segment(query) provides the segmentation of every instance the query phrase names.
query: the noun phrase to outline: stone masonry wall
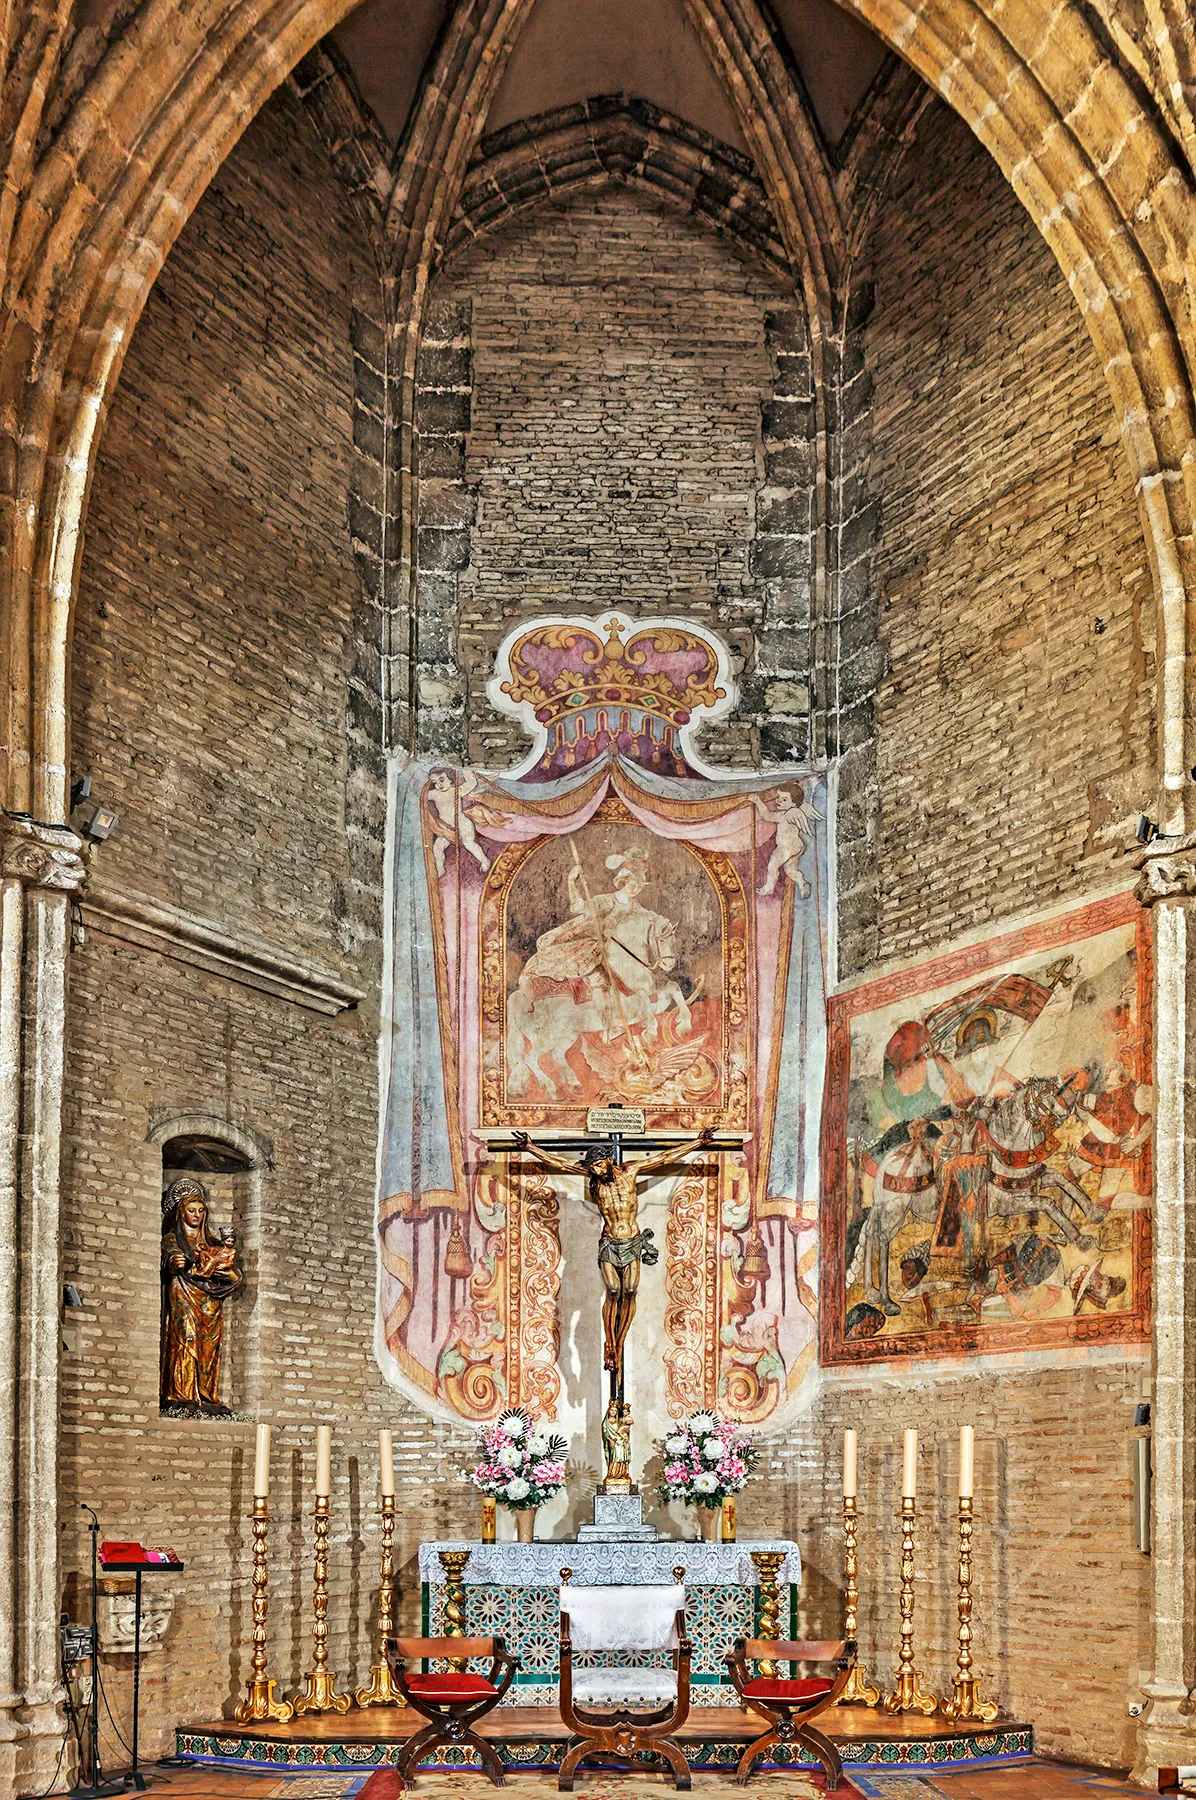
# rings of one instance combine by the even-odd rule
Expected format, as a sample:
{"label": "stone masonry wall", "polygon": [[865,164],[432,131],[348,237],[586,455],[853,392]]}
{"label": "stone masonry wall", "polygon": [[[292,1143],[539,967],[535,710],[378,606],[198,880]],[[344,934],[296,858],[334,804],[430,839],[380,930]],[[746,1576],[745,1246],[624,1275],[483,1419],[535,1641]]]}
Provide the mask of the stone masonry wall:
{"label": "stone masonry wall", "polygon": [[779,1524],[803,1546],[803,1585],[799,1636],[835,1636],[842,1631],[841,1431],[849,1425],[859,1430],[859,1653],[874,1685],[890,1688],[897,1668],[902,1433],[911,1426],[919,1431],[919,1491],[916,1542],[915,1660],[925,1692],[948,1694],[958,1649],[956,1599],[958,1425],[967,1419],[976,1429],[973,1656],[983,1698],[997,1698],[1008,1715],[1034,1724],[1037,1747],[1046,1755],[1127,1768],[1133,1755],[1133,1726],[1127,1707],[1150,1660],[1149,1560],[1134,1547],[1131,1466],[1134,1406],[1141,1401],[1149,1363],[1110,1359],[1053,1367],[1004,1362],[826,1375],[819,1402],[769,1462],[774,1485],[750,1488],[740,1509],[741,1535],[759,1535]]}
{"label": "stone masonry wall", "polygon": [[[360,680],[376,647],[375,608],[361,587],[348,529],[353,287],[366,248],[293,99],[282,93],[253,125],[202,201],[166,266],[132,345],[106,433],[90,514],[74,653],[74,764],[121,813],[120,831],[97,856],[96,887],[140,894],[325,965],[370,996],[360,1009],[331,1018],[91,930],[72,956],[65,1274],[85,1295],[64,1360],[61,1485],[64,1604],[85,1618],[83,1500],[98,1509],[105,1537],[172,1545],[185,1560],[166,1649],[144,1660],[142,1751],[165,1752],[174,1725],[224,1713],[248,1671],[248,1542],[254,1414],[275,1420],[271,1671],[287,1691],[310,1663],[310,1512],[315,1422],[336,1422],[330,1661],[345,1684],[368,1680],[376,1573],[376,1429],[389,1423],[397,1433],[401,1599],[409,1626],[419,1622],[413,1552],[428,1530],[460,1530],[467,1515],[444,1430],[413,1414],[383,1385],[373,1358],[373,1194],[377,1115],[377,1012],[383,783],[360,732]],[[247,1291],[226,1309],[245,1422],[186,1422],[158,1415],[160,1152],[149,1133],[192,1113],[228,1121],[267,1147],[244,1224]],[[103,1672],[112,1711],[128,1735],[131,1659],[112,1657]],[[106,1762],[120,1762],[106,1724]]]}
{"label": "stone masonry wall", "polygon": [[[757,555],[758,504],[765,477],[764,409],[781,383],[769,433],[783,439],[790,403],[806,399],[789,366],[804,343],[776,277],[751,269],[713,230],[668,211],[640,193],[614,191],[549,205],[464,252],[438,284],[433,312],[437,356],[460,374],[471,347],[471,387],[421,394],[420,447],[471,504],[448,506],[441,481],[429,484],[421,518],[421,579],[434,594],[431,615],[455,603],[467,709],[469,759],[501,767],[523,752],[518,732],[489,712],[484,693],[497,645],[516,619],[546,613],[599,611],[617,603],[640,615],[674,612],[721,627],[750,673],[770,579],[801,586],[798,625],[808,610],[808,566],[784,568],[779,542]],[[716,761],[752,763],[760,754],[759,727],[745,720],[730,725],[707,750]],[[445,417],[454,436],[468,431],[463,472],[444,463]],[[771,532],[781,532],[780,501],[772,496]],[[438,635],[429,660],[441,663]]]}
{"label": "stone masonry wall", "polygon": [[[1101,370],[1066,284],[1029,219],[963,125],[937,102],[927,113],[879,211],[866,269],[875,287],[865,329],[873,505],[870,607],[877,616],[880,669],[848,735],[839,796],[840,977],[861,978],[891,959],[915,959],[965,933],[1089,895],[1122,873],[1120,830],[1151,791],[1153,678],[1150,579],[1132,489]],[[838,1554],[815,1522],[837,1517],[842,1428],[857,1426],[869,1470],[861,1490],[862,1648],[873,1671],[890,1680],[896,1665],[896,1530],[901,1430],[912,1424],[923,1433],[923,1475],[936,1507],[919,1529],[918,1646],[927,1687],[942,1687],[953,1664],[952,1486],[958,1423],[973,1420],[978,1435],[978,1670],[1004,1674],[986,1690],[1033,1723],[1047,1753],[1128,1766],[1133,1742],[1127,1704],[1150,1657],[1147,1559],[1133,1548],[1130,1470],[1133,1405],[1147,1396],[1148,1346],[1139,1358],[1009,1359],[895,1366],[826,1377],[803,1446],[791,1446],[795,1525],[809,1552],[808,1624],[831,1632],[840,1616]],[[853,656],[861,649],[858,622],[843,643]]]}

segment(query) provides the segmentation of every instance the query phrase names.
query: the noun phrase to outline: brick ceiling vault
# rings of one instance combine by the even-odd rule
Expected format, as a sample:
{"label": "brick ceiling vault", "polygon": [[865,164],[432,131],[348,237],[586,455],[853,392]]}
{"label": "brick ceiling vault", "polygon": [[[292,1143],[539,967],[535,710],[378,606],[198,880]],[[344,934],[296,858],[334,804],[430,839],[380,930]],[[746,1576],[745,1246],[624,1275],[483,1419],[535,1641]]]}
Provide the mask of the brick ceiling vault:
{"label": "brick ceiling vault", "polygon": [[[11,39],[0,141],[7,145],[0,232],[6,262],[0,370],[2,585],[7,804],[53,819],[66,812],[69,621],[88,489],[103,413],[144,301],[180,228],[241,131],[297,62],[350,10],[351,0],[149,0],[83,76],[78,45],[67,47],[69,7],[24,1],[5,12]],[[1186,715],[1186,587],[1196,588],[1191,534],[1196,481],[1191,167],[1184,155],[1191,96],[1189,28],[1164,0],[1153,8],[1160,75],[1122,67],[1077,0],[849,0],[852,9],[953,107],[986,145],[1045,236],[1081,307],[1106,369],[1137,487],[1161,613],[1161,825],[1172,832],[1187,828],[1184,773],[1196,759]],[[502,68],[533,0],[459,0],[417,105],[389,196],[398,356],[413,373],[425,292]],[[825,324],[849,244],[831,173],[796,83],[752,0],[685,0],[739,116],[816,328]]]}

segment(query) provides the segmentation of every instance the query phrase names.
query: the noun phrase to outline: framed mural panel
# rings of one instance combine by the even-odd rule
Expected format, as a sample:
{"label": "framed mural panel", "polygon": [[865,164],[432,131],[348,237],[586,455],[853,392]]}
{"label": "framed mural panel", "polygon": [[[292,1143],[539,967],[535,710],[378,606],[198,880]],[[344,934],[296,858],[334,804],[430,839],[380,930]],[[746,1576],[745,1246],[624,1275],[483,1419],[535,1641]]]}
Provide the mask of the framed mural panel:
{"label": "framed mural panel", "polygon": [[735,705],[727,646],[699,624],[608,612],[594,618],[528,620],[513,629],[499,651],[489,699],[526,728],[532,747],[513,771],[408,763],[392,770],[378,1227],[377,1357],[385,1378],[436,1417],[479,1422],[516,1403],[568,1430],[598,1466],[603,1405],[598,1222],[579,1177],[552,1172],[510,1147],[511,1132],[584,1134],[589,1108],[619,1103],[643,1113],[647,1131],[685,1139],[708,1127],[739,1139],[735,1148],[658,1173],[641,1195],[660,1265],[647,1264],[627,1357],[640,1443],[699,1406],[717,1407],[743,1423],[776,1425],[797,1410],[816,1357],[819,1110],[824,1059],[827,780],[818,770],[720,771],[706,765],[693,735]]}
{"label": "framed mural panel", "polygon": [[820,1337],[822,1362],[838,1364],[1149,1338],[1151,1149],[1151,978],[1149,916],[1127,893],[855,987],[829,1000],[827,1085],[823,1112]]}

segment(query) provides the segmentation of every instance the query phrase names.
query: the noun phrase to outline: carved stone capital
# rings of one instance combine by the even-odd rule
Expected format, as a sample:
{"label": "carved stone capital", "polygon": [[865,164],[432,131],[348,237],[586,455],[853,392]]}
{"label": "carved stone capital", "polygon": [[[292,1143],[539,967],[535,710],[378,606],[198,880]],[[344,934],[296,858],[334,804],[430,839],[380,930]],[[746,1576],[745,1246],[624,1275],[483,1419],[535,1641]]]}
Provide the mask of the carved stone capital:
{"label": "carved stone capital", "polygon": [[88,869],[83,839],[68,826],[43,823],[21,814],[2,813],[0,817],[0,874],[7,879],[16,879],[28,886],[73,894],[82,891],[87,879]]}
{"label": "carved stone capital", "polygon": [[1134,895],[1142,906],[1150,906],[1159,901],[1180,898],[1196,898],[1196,832],[1172,837],[1161,835],[1133,853],[1132,863],[1140,872]]}

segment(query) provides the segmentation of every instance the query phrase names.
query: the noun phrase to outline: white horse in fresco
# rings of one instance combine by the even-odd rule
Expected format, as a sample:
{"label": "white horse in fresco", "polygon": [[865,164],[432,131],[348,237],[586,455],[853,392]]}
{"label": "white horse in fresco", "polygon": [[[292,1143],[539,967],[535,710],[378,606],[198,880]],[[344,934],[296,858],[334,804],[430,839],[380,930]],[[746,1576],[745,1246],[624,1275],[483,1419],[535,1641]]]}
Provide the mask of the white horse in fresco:
{"label": "white horse in fresco", "polygon": [[1032,1077],[1008,1096],[984,1107],[984,1130],[989,1156],[987,1207],[992,1216],[1009,1218],[1033,1209],[1045,1213],[1069,1241],[1084,1251],[1095,1247],[1095,1239],[1078,1231],[1065,1208],[1070,1203],[1089,1221],[1104,1216],[1076,1181],[1047,1163],[1047,1139],[1050,1129],[1073,1115],[1080,1096],[1075,1086],[1068,1082],[1058,1083],[1047,1077]]}
{"label": "white horse in fresco", "polygon": [[675,924],[660,915],[642,910],[614,916],[604,946],[604,964],[619,992],[617,998],[609,980],[593,988],[579,1001],[568,986],[534,996],[522,982],[508,995],[506,1040],[507,1092],[512,1095],[524,1094],[535,1081],[548,1088],[553,1098],[561,1098],[561,1087],[545,1064],[547,1058],[555,1064],[568,1091],[583,1085],[566,1058],[576,1045],[597,1075],[605,1073],[589,1052],[585,1034],[596,1033],[607,1045],[639,1025],[644,1043],[655,1043],[664,1014],[675,1011],[678,1036],[688,1037],[694,1029],[690,1005],[671,972],[677,963]]}
{"label": "white horse in fresco", "polygon": [[[984,1186],[984,1206],[990,1216],[1008,1219],[1037,1210],[1049,1218],[1064,1238],[1083,1251],[1095,1247],[1095,1238],[1078,1230],[1066,1208],[1074,1205],[1089,1221],[1103,1215],[1077,1183],[1048,1164],[1048,1133],[1073,1114],[1080,1095],[1071,1084],[1046,1077],[1031,1077],[1002,1099],[981,1101],[967,1121],[955,1115],[956,1142],[983,1152],[988,1163]],[[848,1289],[862,1276],[866,1299],[892,1317],[901,1311],[891,1296],[889,1272],[891,1245],[909,1218],[934,1225],[941,1197],[942,1175],[923,1142],[924,1122],[911,1120],[911,1144],[898,1146],[881,1160],[873,1186],[873,1195],[845,1278]]]}

